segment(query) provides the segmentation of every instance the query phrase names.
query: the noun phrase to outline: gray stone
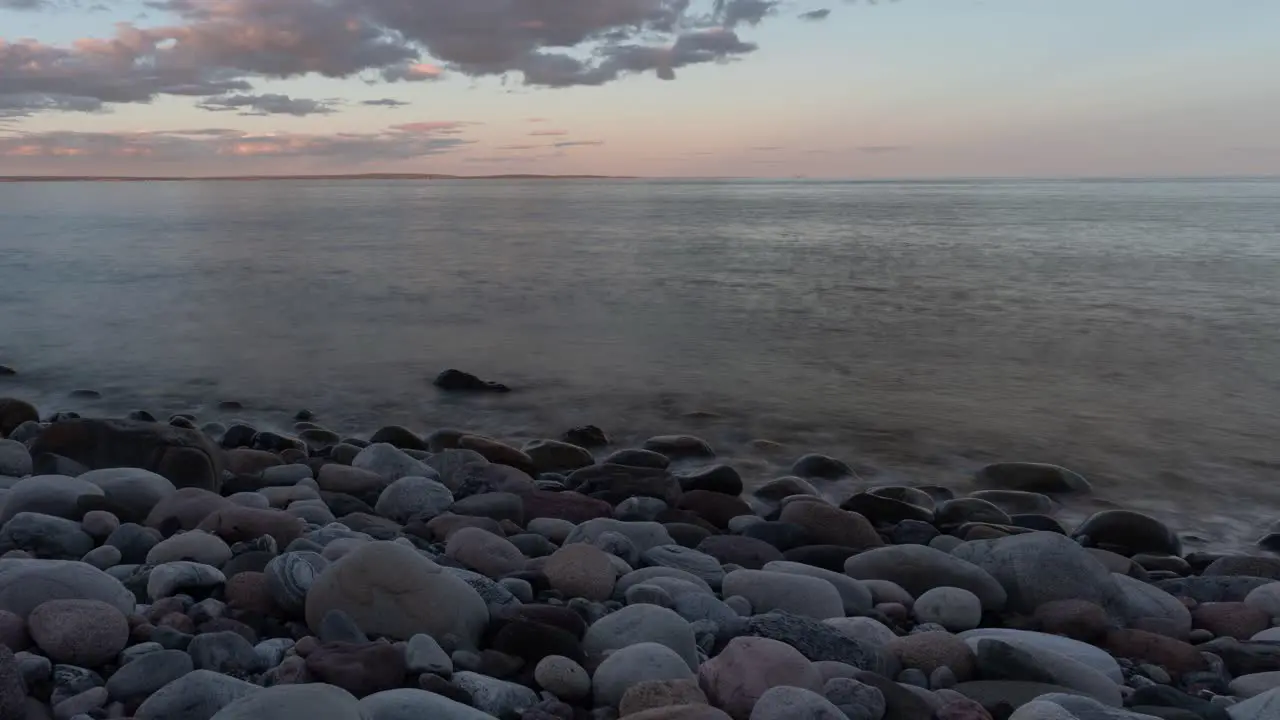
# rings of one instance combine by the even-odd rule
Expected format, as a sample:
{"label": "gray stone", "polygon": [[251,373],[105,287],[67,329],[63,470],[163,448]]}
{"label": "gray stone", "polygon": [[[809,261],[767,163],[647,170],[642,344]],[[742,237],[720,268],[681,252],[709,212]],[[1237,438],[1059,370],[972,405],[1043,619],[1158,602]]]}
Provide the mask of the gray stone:
{"label": "gray stone", "polygon": [[557,544],[562,544],[572,533],[576,527],[572,522],[556,518],[535,518],[528,521],[526,527],[529,532],[538,534]]}
{"label": "gray stone", "polygon": [[433,455],[424,462],[438,473],[441,482],[452,491],[458,490],[462,482],[455,480],[455,476],[462,467],[471,464],[488,464],[488,460],[482,455],[474,450],[460,449],[447,449]]}
{"label": "gray stone", "polygon": [[880,720],[885,716],[886,704],[883,693],[876,688],[851,678],[833,678],[826,681],[823,688],[823,696],[839,709],[850,720]]}
{"label": "gray stone", "polygon": [[982,617],[981,601],[972,593],[964,589],[947,587],[939,587],[928,591],[916,598],[912,609],[918,621],[922,623],[936,623],[952,633],[974,629],[980,624]]}
{"label": "gray stone", "polygon": [[222,572],[213,566],[184,561],[176,561],[157,566],[150,571],[146,586],[148,598],[153,601],[173,595],[184,589],[205,589],[224,584],[226,579]]}
{"label": "gray stone", "polygon": [[106,602],[126,614],[132,613],[135,605],[134,595],[117,580],[100,570],[84,563],[58,560],[0,559],[0,609],[14,613],[25,620],[34,608],[47,601],[58,599],[86,599]]}
{"label": "gray stone", "polygon": [[112,700],[128,703],[142,701],[169,683],[180,678],[194,670],[194,664],[189,654],[178,650],[165,650],[161,649],[140,656],[123,666],[107,680],[106,688]]}
{"label": "gray stone", "polygon": [[884,648],[897,636],[891,629],[879,621],[869,617],[851,617],[849,618],[836,618],[825,620],[824,623],[831,626],[841,633],[861,643],[877,647]]}
{"label": "gray stone", "polygon": [[524,569],[527,560],[519,550],[503,537],[475,527],[464,527],[451,534],[446,545],[445,555],[469,568],[486,576],[495,579]]}
{"label": "gray stone", "polygon": [[445,571],[462,580],[475,591],[489,608],[496,608],[521,605],[521,601],[509,590],[502,584],[479,573],[461,568],[449,567],[444,567]]}
{"label": "gray stone", "polygon": [[844,601],[834,585],[823,579],[798,574],[750,570],[736,570],[725,576],[723,583],[723,594],[741,596],[747,599],[756,613],[764,613],[776,610],[819,619],[844,616]]}
{"label": "gray stone", "polygon": [[295,646],[295,642],[289,638],[271,638],[260,642],[253,647],[259,659],[259,667],[270,669],[279,665],[285,658],[288,652]]}
{"label": "gray stone", "polygon": [[232,631],[198,634],[191,641],[186,652],[191,656],[195,669],[210,670],[224,674],[245,676],[261,669],[260,660],[253,646],[242,636]]}
{"label": "gray stone", "polygon": [[1273,689],[1243,701],[1227,709],[1232,720],[1280,720],[1280,689]]}
{"label": "gray stone", "polygon": [[689,623],[674,611],[654,605],[640,604],[625,607],[591,624],[584,637],[582,646],[589,660],[600,661],[610,652],[641,642],[655,642],[671,649],[684,660],[691,670],[696,670],[699,662],[694,632]]}
{"label": "gray stone", "polygon": [[690,679],[694,677],[693,670],[681,656],[665,645],[652,642],[641,642],[614,650],[600,664],[592,678],[593,695],[596,706],[617,707],[628,688],[641,682],[667,680]]}
{"label": "gray stone", "polygon": [[1012,490],[983,490],[970,493],[969,497],[983,500],[992,503],[1009,515],[1028,514],[1048,515],[1052,513],[1054,508],[1053,501],[1047,496],[1040,493]]}
{"label": "gray stone", "polygon": [[403,524],[416,516],[424,520],[432,518],[448,510],[454,501],[453,495],[445,485],[433,479],[421,476],[404,476],[394,481],[382,491],[375,506],[375,511],[382,516]]}
{"label": "gray stone", "polygon": [[1064,656],[1094,669],[1118,684],[1124,682],[1124,676],[1119,665],[1113,657],[1104,650],[1089,644],[1065,637],[1036,632],[1004,628],[982,628],[962,633],[958,636],[976,650],[979,639],[988,638],[995,638],[1020,647],[1035,655],[1049,653]]}
{"label": "gray stone", "polygon": [[767,690],[756,703],[750,715],[750,720],[848,720],[847,716],[836,706],[821,695],[807,689],[785,686],[779,686]]}
{"label": "gray stone", "polygon": [[1179,639],[1186,639],[1191,632],[1192,620],[1190,612],[1182,602],[1168,593],[1150,584],[1123,574],[1112,573],[1118,592],[1114,606],[1116,613],[1125,626],[1160,632]]}
{"label": "gray stone", "polygon": [[987,638],[977,641],[975,655],[980,676],[988,680],[1015,680],[1054,684],[1085,694],[1111,707],[1119,707],[1123,704],[1119,686],[1108,677],[1088,666],[1064,656],[1043,650],[1033,653],[1015,644],[993,638]]}
{"label": "gray stone", "polygon": [[534,691],[524,686],[468,671],[454,673],[452,680],[453,684],[470,694],[473,704],[476,708],[493,716],[502,717],[513,713],[517,715],[538,702],[538,697]]}
{"label": "gray stone", "polygon": [[74,560],[82,557],[94,548],[95,543],[92,537],[83,531],[80,523],[60,517],[32,512],[21,512],[13,516],[0,527],[0,553],[16,550],[23,550],[36,557],[64,560]]}
{"label": "gray stone", "polygon": [[[1086,550],[1069,538],[1050,532],[1033,532],[998,539],[968,542],[956,548],[951,554],[983,569],[1003,587],[1008,595],[1008,609],[1018,612],[1030,613],[1044,603],[1056,600],[1076,599],[1087,600],[1108,609],[1115,603],[1119,590],[1107,569]],[[856,557],[849,561],[856,565]]]}
{"label": "gray stone", "polygon": [[491,715],[438,694],[416,689],[402,688],[375,693],[359,700],[359,707],[363,715],[363,720],[493,720]]}
{"label": "gray stone", "polygon": [[26,694],[24,679],[13,653],[5,644],[0,643],[0,717],[17,719],[27,716],[24,709]]}
{"label": "gray stone", "polygon": [[105,493],[96,485],[81,479],[57,475],[41,475],[20,480],[11,487],[0,510],[0,524],[5,523],[21,512],[37,513],[70,519],[80,517],[77,511],[82,497],[103,498]]}
{"label": "gray stone", "polygon": [[898,545],[872,549],[849,558],[844,565],[846,574],[856,579],[891,581],[916,596],[937,587],[955,587],[971,591],[981,600],[984,610],[998,611],[1004,608],[1008,595],[999,581],[982,568],[955,556],[924,545]]}
{"label": "gray stone", "polygon": [[444,651],[436,640],[429,635],[420,633],[415,635],[408,640],[406,651],[406,665],[410,672],[417,673],[431,673],[447,677],[453,673],[453,664],[449,655]]}
{"label": "gray stone", "polygon": [[607,532],[619,533],[632,542],[637,550],[642,553],[654,547],[676,544],[663,525],[655,522],[625,522],[610,518],[596,518],[580,524],[565,539],[564,544],[580,543],[592,543],[601,535]]}
{"label": "gray stone", "polygon": [[328,611],[324,616],[316,633],[322,644],[342,643],[355,644],[367,643],[369,639],[350,616],[341,610],[335,609]]}
{"label": "gray stone", "polygon": [[118,548],[122,556],[120,562],[126,564],[143,564],[150,549],[163,539],[160,533],[156,530],[133,523],[123,523],[109,535],[105,542],[106,545]]}
{"label": "gray stone", "polygon": [[[241,698],[262,691],[257,685],[207,670],[196,670],[168,683],[148,697],[134,714],[135,720],[209,720],[222,708]],[[329,717],[324,714],[315,717]]]}
{"label": "gray stone", "polygon": [[220,537],[201,530],[193,530],[175,535],[155,545],[146,556],[146,564],[158,565],[175,561],[189,561],[215,567],[219,567],[232,557],[232,549]]}
{"label": "gray stone", "polygon": [[28,630],[35,644],[55,662],[92,668],[108,663],[125,647],[129,638],[129,625],[125,616],[117,607],[98,600],[64,600],[47,601],[33,610],[28,617]]}
{"label": "gray stone", "polygon": [[260,477],[262,485],[266,487],[282,487],[293,486],[305,479],[313,479],[314,475],[310,466],[299,463],[269,467],[263,470]]}
{"label": "gray stone", "polygon": [[323,617],[330,609],[339,609],[348,613],[366,633],[400,639],[407,639],[420,632],[441,639],[450,634],[463,644],[474,646],[489,619],[489,612],[484,600],[470,585],[412,549],[394,542],[372,542],[361,545],[331,565],[315,581],[307,594],[306,619],[313,630],[318,628]]}
{"label": "gray stone", "polygon": [[1090,484],[1079,474],[1058,466],[1040,463],[1009,462],[989,465],[979,470],[975,475],[975,482],[983,487],[1050,494],[1086,494],[1092,491]]}
{"label": "gray stone", "polygon": [[829,624],[810,618],[777,612],[749,617],[742,631],[744,635],[766,638],[786,643],[800,652],[811,661],[837,661],[891,678],[897,675],[897,661],[885,648],[850,637]]}
{"label": "gray stone", "polygon": [[[1044,694],[1036,698],[1034,705],[1051,704],[1060,707],[1069,712],[1071,716],[1079,720],[1158,720],[1155,716],[1110,707],[1090,698],[1063,692]],[[1270,718],[1249,716],[1253,720],[1270,720]],[[1055,717],[1049,714],[1049,718]]]}
{"label": "gray stone", "polygon": [[366,720],[356,698],[346,691],[332,685],[314,683],[299,685],[279,685],[242,697],[219,710],[210,720],[315,720],[320,717],[326,720]]}
{"label": "gray stone", "polygon": [[624,593],[632,586],[643,583],[652,584],[651,581],[657,578],[668,578],[680,580],[694,585],[707,594],[714,594],[707,582],[700,578],[685,571],[674,568],[660,567],[650,567],[635,570],[620,577],[615,586],[615,593]]}
{"label": "gray stone", "polygon": [[304,610],[308,591],[317,578],[327,569],[330,563],[322,556],[313,552],[287,552],[272,559],[264,569],[267,591],[278,606],[289,613],[299,613]]}
{"label": "gray stone", "polygon": [[835,587],[840,595],[846,615],[862,615],[870,612],[874,606],[870,590],[861,582],[852,578],[847,575],[800,563],[787,561],[770,561],[762,569],[767,572],[775,572],[812,577],[825,580]]}
{"label": "gray stone", "polygon": [[[741,616],[727,604],[713,595],[691,592],[681,594],[672,599],[672,608],[682,617],[691,623],[706,621],[713,623],[721,631],[728,630],[737,627],[741,621]],[[653,589],[662,590],[653,586],[640,585],[633,588],[653,587]]]}
{"label": "gray stone", "polygon": [[[562,699],[577,700],[587,696],[592,690],[592,678],[581,665],[567,657],[552,655],[542,658],[535,667],[534,678],[538,685]],[[683,661],[679,663],[684,667]]]}
{"label": "gray stone", "polygon": [[363,470],[373,472],[393,482],[406,476],[429,477],[436,477],[436,472],[423,463],[415,459],[396,447],[385,443],[377,443],[362,449],[352,462],[350,466]]}
{"label": "gray stone", "polygon": [[20,478],[30,475],[33,471],[32,459],[25,445],[14,440],[0,439],[0,476],[6,476]]}
{"label": "gray stone", "polygon": [[117,548],[109,545],[103,545],[85,554],[80,560],[96,568],[104,570],[120,564],[122,557],[121,551]]}
{"label": "gray stone", "polygon": [[53,713],[55,720],[76,720],[93,717],[88,714],[99,710],[107,703],[109,698],[106,689],[101,687],[95,687],[53,705]]}
{"label": "gray stone", "polygon": [[1212,602],[1242,602],[1253,590],[1276,581],[1267,578],[1239,576],[1194,576],[1189,577],[1155,581],[1151,584],[1176,597],[1189,597],[1201,603]]}
{"label": "gray stone", "polygon": [[724,578],[724,570],[716,559],[699,551],[673,544],[654,547],[642,552],[641,556],[644,563],[650,566],[670,567],[686,571],[702,579],[712,588],[719,588]]}
{"label": "gray stone", "polygon": [[658,498],[639,496],[628,498],[617,505],[614,510],[614,517],[620,521],[629,522],[641,522],[654,521],[669,507],[666,502]]}

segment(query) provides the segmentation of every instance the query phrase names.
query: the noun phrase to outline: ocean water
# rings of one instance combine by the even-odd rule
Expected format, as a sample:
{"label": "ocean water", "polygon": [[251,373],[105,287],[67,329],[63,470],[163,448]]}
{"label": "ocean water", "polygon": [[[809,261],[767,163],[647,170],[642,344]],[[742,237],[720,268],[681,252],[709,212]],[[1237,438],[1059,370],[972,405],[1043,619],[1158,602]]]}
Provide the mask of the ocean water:
{"label": "ocean water", "polygon": [[[35,399],[43,410],[197,412],[203,420],[240,417],[286,429],[301,406],[335,429],[359,434],[393,421],[421,430],[457,426],[515,440],[554,435],[573,425],[594,422],[624,444],[662,433],[691,432],[707,438],[754,483],[779,475],[804,451],[826,451],[855,465],[863,484],[938,483],[964,488],[974,467],[999,459],[1056,462],[1087,475],[1098,492],[1063,509],[1068,518],[1111,505],[1146,509],[1211,546],[1246,546],[1280,516],[1280,181],[852,183],[787,182],[309,181],[0,185],[0,361],[22,371],[0,381],[0,393]],[[429,381],[450,366],[515,386],[508,396],[456,398],[439,394]],[[68,398],[78,387],[102,392],[97,402]],[[217,412],[221,399],[245,403],[240,413]],[[754,438],[783,444],[777,451],[754,450]]]}

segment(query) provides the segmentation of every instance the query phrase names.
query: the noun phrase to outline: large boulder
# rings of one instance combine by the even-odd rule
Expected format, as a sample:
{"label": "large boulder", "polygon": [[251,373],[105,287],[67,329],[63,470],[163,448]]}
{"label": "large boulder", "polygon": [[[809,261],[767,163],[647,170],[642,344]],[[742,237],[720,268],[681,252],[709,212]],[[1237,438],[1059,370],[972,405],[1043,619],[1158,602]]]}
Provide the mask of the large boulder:
{"label": "large boulder", "polygon": [[435,693],[417,689],[401,688],[376,693],[359,700],[359,706],[364,715],[365,720],[424,720],[428,718],[443,720],[491,720],[492,716],[486,713]]}
{"label": "large boulder", "polygon": [[152,471],[168,479],[178,488],[195,487],[216,491],[220,489],[223,469],[221,452],[203,432],[164,424],[122,420],[77,418],[53,423],[40,436],[31,448],[33,456],[50,453],[69,458],[92,469],[117,468],[139,468]]}
{"label": "large boulder", "polygon": [[780,612],[772,612],[749,617],[741,630],[741,634],[772,639],[788,644],[812,661],[835,661],[890,677],[896,676],[898,668],[896,659],[883,647],[863,639],[855,637],[832,624],[842,620],[837,618],[826,621]]}
{"label": "large boulder", "polygon": [[812,663],[796,650],[783,642],[757,637],[738,637],[730,641],[720,654],[702,664],[698,671],[700,685],[713,705],[722,709],[736,720],[746,720],[759,699],[771,688],[783,686],[803,688],[815,692],[821,692],[823,684],[822,676]]}
{"label": "large boulder", "polygon": [[80,503],[84,500],[103,499],[103,492],[98,486],[80,479],[56,475],[42,475],[22,479],[11,487],[0,509],[0,525],[22,512],[37,513],[70,519],[79,520],[83,512]]}
{"label": "large boulder", "polygon": [[0,439],[0,477],[24,477],[33,473],[33,461],[25,445],[14,440],[6,440]]}
{"label": "large boulder", "polygon": [[524,569],[526,559],[519,549],[505,538],[475,527],[466,527],[453,532],[449,537],[445,551],[446,556],[477,572],[495,579]]}
{"label": "large boulder", "polygon": [[1120,573],[1113,573],[1112,576],[1119,591],[1114,606],[1116,617],[1127,626],[1158,632],[1180,639],[1186,639],[1192,628],[1192,617],[1186,606],[1177,598],[1153,585]]}
{"label": "large boulder", "polygon": [[127,614],[134,613],[135,596],[115,578],[92,566],[81,562],[56,560],[0,559],[0,610],[9,611],[24,619],[39,606],[50,600],[100,600]]}
{"label": "large boulder", "polygon": [[552,588],[570,597],[579,597],[598,602],[607,600],[613,592],[617,570],[607,554],[594,546],[583,543],[568,544],[552,553],[543,566],[543,572]]}
{"label": "large boulder", "polygon": [[1273,689],[1232,706],[1227,711],[1232,720],[1280,720],[1280,689]]}
{"label": "large boulder", "polygon": [[66,600],[49,600],[33,610],[27,620],[31,637],[39,648],[56,663],[67,664],[90,668],[97,667],[113,659],[125,647],[129,637],[129,625],[124,613],[117,607],[98,600]]}
{"label": "large boulder", "polygon": [[990,637],[977,640],[975,656],[979,673],[986,680],[1015,680],[1055,684],[1072,689],[1113,707],[1121,707],[1122,699],[1119,685],[1098,670],[1060,654],[1044,650],[1032,652],[1014,643]]}
{"label": "large boulder", "polygon": [[0,554],[15,550],[25,551],[34,557],[67,560],[80,559],[95,547],[94,539],[82,530],[81,524],[69,519],[31,512],[21,512],[0,526]]}
{"label": "large boulder", "polygon": [[345,611],[364,632],[405,640],[419,633],[426,633],[439,640],[451,634],[463,642],[475,644],[488,621],[489,613],[485,602],[471,586],[410,548],[392,542],[372,542],[357,547],[330,566],[313,582],[306,599],[306,619],[312,630],[317,632],[324,617],[331,610]]}
{"label": "large boulder", "polygon": [[968,590],[978,597],[984,610],[997,611],[1004,609],[1007,599],[1007,593],[1000,583],[984,569],[950,554],[922,545],[897,545],[873,549],[849,558],[845,563],[845,573],[851,577],[863,580],[886,580],[895,583],[916,597],[937,587],[954,587]]}
{"label": "large boulder", "polygon": [[530,520],[542,518],[557,519],[576,524],[599,518],[610,518],[613,508],[607,501],[589,497],[576,492],[557,492],[546,490],[529,490],[517,493],[523,501],[526,520]]}
{"label": "large boulder", "polygon": [[595,462],[591,452],[582,447],[558,440],[534,440],[525,444],[523,451],[532,461],[537,472],[567,472],[591,465]]}
{"label": "large boulder", "polygon": [[1008,596],[1007,608],[1016,612],[1031,613],[1041,604],[1055,600],[1074,599],[1088,600],[1110,610],[1119,592],[1111,573],[1085,549],[1067,537],[1050,532],[1033,532],[999,539],[967,542],[954,549],[951,554],[984,570],[1004,588]]}
{"label": "large boulder", "polygon": [[11,432],[26,422],[39,422],[39,414],[35,407],[22,400],[6,397],[0,399],[0,438],[7,438]]}
{"label": "large boulder", "polygon": [[1065,637],[1043,633],[1006,628],[983,628],[961,633],[960,637],[976,650],[977,643],[984,638],[993,638],[1020,647],[1035,655],[1053,655],[1066,657],[1095,670],[1118,684],[1124,681],[1122,670],[1114,658],[1104,650],[1089,644]]}

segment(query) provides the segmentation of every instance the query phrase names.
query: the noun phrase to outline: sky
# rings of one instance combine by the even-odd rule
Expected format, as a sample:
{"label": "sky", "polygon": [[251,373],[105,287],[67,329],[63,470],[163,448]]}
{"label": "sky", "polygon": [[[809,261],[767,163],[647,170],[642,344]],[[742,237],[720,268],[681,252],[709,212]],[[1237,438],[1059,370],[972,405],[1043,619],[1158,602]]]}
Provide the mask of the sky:
{"label": "sky", "polygon": [[0,0],[0,175],[218,175],[401,172],[477,175],[515,173],[706,177],[922,178],[1280,175],[1280,3],[1275,0],[585,0]]}

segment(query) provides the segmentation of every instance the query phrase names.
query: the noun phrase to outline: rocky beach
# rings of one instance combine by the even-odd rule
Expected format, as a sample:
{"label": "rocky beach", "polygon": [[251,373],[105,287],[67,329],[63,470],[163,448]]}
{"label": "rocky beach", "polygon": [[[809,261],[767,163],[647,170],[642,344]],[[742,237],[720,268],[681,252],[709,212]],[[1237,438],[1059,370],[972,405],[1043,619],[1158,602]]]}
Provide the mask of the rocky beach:
{"label": "rocky beach", "polygon": [[[860,482],[853,460],[756,442],[759,453],[789,453],[790,473],[756,485],[703,438],[660,434],[640,443],[614,443],[606,422],[520,442],[469,431],[388,425],[352,435],[326,428],[325,417],[299,410],[291,429],[138,411],[116,418],[85,417],[0,397],[0,720],[131,718],[138,720],[480,720],[1267,720],[1280,720],[1280,565],[1269,535],[1251,555],[1191,550],[1174,530],[1147,514],[1112,507],[1078,520],[1062,507],[1093,492],[1089,480],[1068,468],[1033,462],[1000,462],[980,468],[965,486]],[[436,386],[453,393],[501,393],[506,387],[446,372]]]}

